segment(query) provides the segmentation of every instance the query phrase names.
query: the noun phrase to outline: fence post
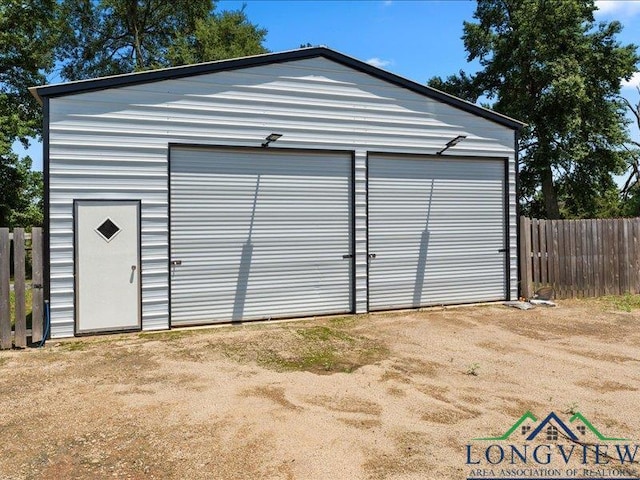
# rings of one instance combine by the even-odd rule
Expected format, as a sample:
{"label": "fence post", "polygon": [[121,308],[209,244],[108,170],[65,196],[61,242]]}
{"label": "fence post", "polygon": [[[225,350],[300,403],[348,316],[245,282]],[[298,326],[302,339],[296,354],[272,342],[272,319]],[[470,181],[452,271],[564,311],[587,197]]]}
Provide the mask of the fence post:
{"label": "fence post", "polygon": [[530,244],[532,255],[531,254],[532,268],[532,291],[540,282],[540,263],[539,250],[540,252],[539,243],[539,234],[540,220],[536,219],[530,219],[529,223],[530,225]]}
{"label": "fence post", "polygon": [[24,228],[14,228],[14,235],[13,243],[14,251],[14,283],[15,305],[15,314],[14,343],[15,347],[23,348],[26,347],[26,323],[25,300],[25,241]]}
{"label": "fence post", "polygon": [[9,295],[10,287],[10,247],[9,232],[8,228],[0,228],[0,349],[10,349],[12,345],[11,332]]}
{"label": "fence post", "polygon": [[560,242],[559,241],[559,220],[552,220],[551,223],[552,243],[553,247],[553,270],[550,276],[552,280],[551,283],[555,290],[556,296],[559,296],[560,284],[560,257],[561,255],[559,249]]}
{"label": "fence post", "polygon": [[41,341],[43,334],[43,259],[42,227],[32,227],[32,247],[31,251],[32,255],[32,343]]}
{"label": "fence post", "polygon": [[527,298],[532,297],[532,280],[531,276],[532,272],[531,253],[531,220],[525,217],[521,217],[520,228],[520,253],[519,251],[521,274],[521,287],[520,295]]}
{"label": "fence post", "polygon": [[633,290],[631,293],[635,293],[636,294],[640,293],[640,251],[637,250],[640,245],[639,237],[640,235],[640,219],[634,218],[631,222],[633,229],[633,257],[634,261],[633,266],[632,284]]}

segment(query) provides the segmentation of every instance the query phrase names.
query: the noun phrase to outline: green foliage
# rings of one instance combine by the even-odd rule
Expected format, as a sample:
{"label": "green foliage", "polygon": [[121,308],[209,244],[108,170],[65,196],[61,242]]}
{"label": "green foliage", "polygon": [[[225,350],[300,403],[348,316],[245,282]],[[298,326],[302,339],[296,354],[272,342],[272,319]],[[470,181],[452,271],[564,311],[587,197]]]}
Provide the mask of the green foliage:
{"label": "green foliage", "polygon": [[243,10],[214,13],[214,3],[210,0],[174,0],[170,2],[163,0],[62,0],[61,29],[63,33],[56,55],[62,64],[61,76],[68,80],[75,80],[213,60],[223,59],[266,52],[262,44],[267,32],[250,23]]}
{"label": "green foliage", "polygon": [[75,80],[130,72],[168,66],[166,53],[174,42],[181,37],[193,33],[197,19],[207,17],[213,10],[212,0],[174,0],[170,2],[163,0],[62,0],[60,25],[62,33],[61,41],[57,49],[57,57],[63,66],[61,72],[62,77],[68,80]]}
{"label": "green foliage", "polygon": [[184,36],[177,39],[169,50],[167,57],[169,62],[173,65],[189,64],[266,53],[267,51],[262,45],[267,33],[267,29],[262,29],[250,23],[243,9],[234,11],[225,11],[219,14],[215,14],[203,19],[196,19],[195,29],[192,35]]}
{"label": "green foliage", "polygon": [[45,74],[53,65],[52,47],[56,39],[51,12],[55,11],[56,0],[33,0],[26,2],[19,0],[3,0],[0,4],[0,154],[8,152],[13,142],[19,140],[26,144],[29,138],[38,135],[41,131],[42,122],[40,108],[36,100],[28,93],[28,87],[45,83]]}
{"label": "green foliage", "polygon": [[20,158],[11,152],[5,153],[0,152],[0,226],[15,227],[41,226],[43,221],[42,198],[42,172],[31,171],[31,157]]}
{"label": "green foliage", "polygon": [[30,139],[40,135],[42,122],[40,106],[28,91],[28,87],[45,83],[47,73],[53,66],[53,46],[57,38],[55,32],[55,0],[34,0],[27,2],[16,0],[4,0],[0,5],[0,226],[19,226],[42,225],[42,177],[40,173],[31,171],[31,161],[29,157],[21,158],[12,151],[13,142],[20,141],[26,148]]}
{"label": "green foliage", "polygon": [[460,70],[457,75],[450,75],[444,80],[440,77],[434,77],[427,83],[432,87],[449,94],[463,99],[473,103],[477,101],[479,95],[473,77],[466,74],[464,71]]}
{"label": "green foliage", "polygon": [[465,22],[463,38],[469,61],[478,60],[482,68],[475,76],[467,76],[464,72],[445,81],[434,79],[431,84],[474,101],[483,96],[493,102],[492,107],[497,111],[527,123],[520,136],[520,193],[524,203],[523,213],[547,218],[604,216],[618,213],[617,187],[611,176],[624,171],[627,154],[620,148],[627,139],[623,104],[618,96],[622,79],[628,79],[635,71],[639,59],[635,45],[622,45],[615,39],[622,29],[620,22],[601,23],[596,25],[593,14],[596,8],[592,0],[479,0],[473,22]]}

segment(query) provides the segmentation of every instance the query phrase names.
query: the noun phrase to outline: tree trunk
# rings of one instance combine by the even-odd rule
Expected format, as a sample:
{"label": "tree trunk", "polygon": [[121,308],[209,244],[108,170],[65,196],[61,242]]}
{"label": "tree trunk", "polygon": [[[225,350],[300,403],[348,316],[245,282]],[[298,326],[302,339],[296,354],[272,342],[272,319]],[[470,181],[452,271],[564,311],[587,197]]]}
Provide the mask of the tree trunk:
{"label": "tree trunk", "polygon": [[543,168],[541,181],[542,183],[542,193],[547,219],[559,219],[560,217],[556,188],[554,184],[552,171],[550,166]]}

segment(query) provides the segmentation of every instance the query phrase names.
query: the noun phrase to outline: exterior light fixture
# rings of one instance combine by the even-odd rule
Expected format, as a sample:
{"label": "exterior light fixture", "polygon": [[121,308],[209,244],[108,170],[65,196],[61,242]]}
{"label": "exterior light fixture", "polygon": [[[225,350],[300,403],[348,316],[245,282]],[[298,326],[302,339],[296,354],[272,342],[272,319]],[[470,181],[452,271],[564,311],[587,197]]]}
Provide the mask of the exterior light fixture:
{"label": "exterior light fixture", "polygon": [[445,147],[435,154],[440,155],[448,149],[456,145],[460,142],[466,138],[466,135],[458,135],[458,136],[448,142]]}
{"label": "exterior light fixture", "polygon": [[267,147],[271,142],[277,141],[281,136],[282,138],[282,134],[275,133],[271,133],[266,137],[265,142],[263,142],[261,146],[263,147]]}

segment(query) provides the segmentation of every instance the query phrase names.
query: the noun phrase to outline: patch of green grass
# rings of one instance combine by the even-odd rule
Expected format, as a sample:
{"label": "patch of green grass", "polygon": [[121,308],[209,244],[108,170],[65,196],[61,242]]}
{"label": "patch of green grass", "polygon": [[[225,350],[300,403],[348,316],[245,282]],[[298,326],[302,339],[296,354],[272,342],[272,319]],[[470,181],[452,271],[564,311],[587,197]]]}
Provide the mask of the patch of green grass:
{"label": "patch of green grass", "polygon": [[285,328],[275,332],[266,333],[249,341],[226,342],[210,346],[220,349],[227,358],[243,362],[249,361],[277,371],[308,371],[322,374],[342,372],[349,373],[364,365],[372,363],[386,357],[388,353],[386,346],[372,339],[335,328],[325,324],[299,328]]}
{"label": "patch of green grass", "polygon": [[634,295],[630,293],[627,293],[623,295],[606,295],[606,296],[589,299],[583,299],[588,302],[593,301],[601,307],[601,308],[617,310],[625,312],[631,312],[640,309],[640,295]]}
{"label": "patch of green grass", "polygon": [[82,351],[86,350],[87,346],[87,342],[79,341],[72,341],[70,342],[64,342],[60,344],[60,348],[63,350],[68,351]]}
{"label": "patch of green grass", "polygon": [[[31,329],[32,325],[32,288],[25,288],[25,306],[27,329]],[[15,291],[11,289],[9,303],[10,301],[10,320],[12,328],[15,326]]]}
{"label": "patch of green grass", "polygon": [[607,296],[601,298],[612,308],[626,312],[630,312],[636,309],[640,309],[640,295],[629,294],[625,294],[625,295]]}
{"label": "patch of green grass", "polygon": [[169,341],[176,340],[184,338],[195,335],[199,333],[203,333],[205,331],[197,328],[192,330],[170,330],[158,332],[152,332],[148,333],[144,332],[138,334],[138,338],[146,340]]}
{"label": "patch of green grass", "polygon": [[336,328],[346,328],[355,326],[358,322],[358,318],[362,318],[362,315],[358,316],[354,315],[350,315],[352,316],[337,317],[329,319],[328,321],[330,325]]}
{"label": "patch of green grass", "polygon": [[[336,371],[337,363],[335,352],[328,348],[314,348],[304,352],[290,356],[283,352],[279,352],[269,349],[258,352],[256,360],[259,365],[280,371],[314,371],[327,372]],[[340,371],[350,371],[347,367]]]}
{"label": "patch of green grass", "polygon": [[328,342],[334,339],[344,340],[348,342],[353,341],[353,337],[346,332],[331,328],[327,326],[314,326],[312,327],[297,329],[296,333],[309,342]]}

